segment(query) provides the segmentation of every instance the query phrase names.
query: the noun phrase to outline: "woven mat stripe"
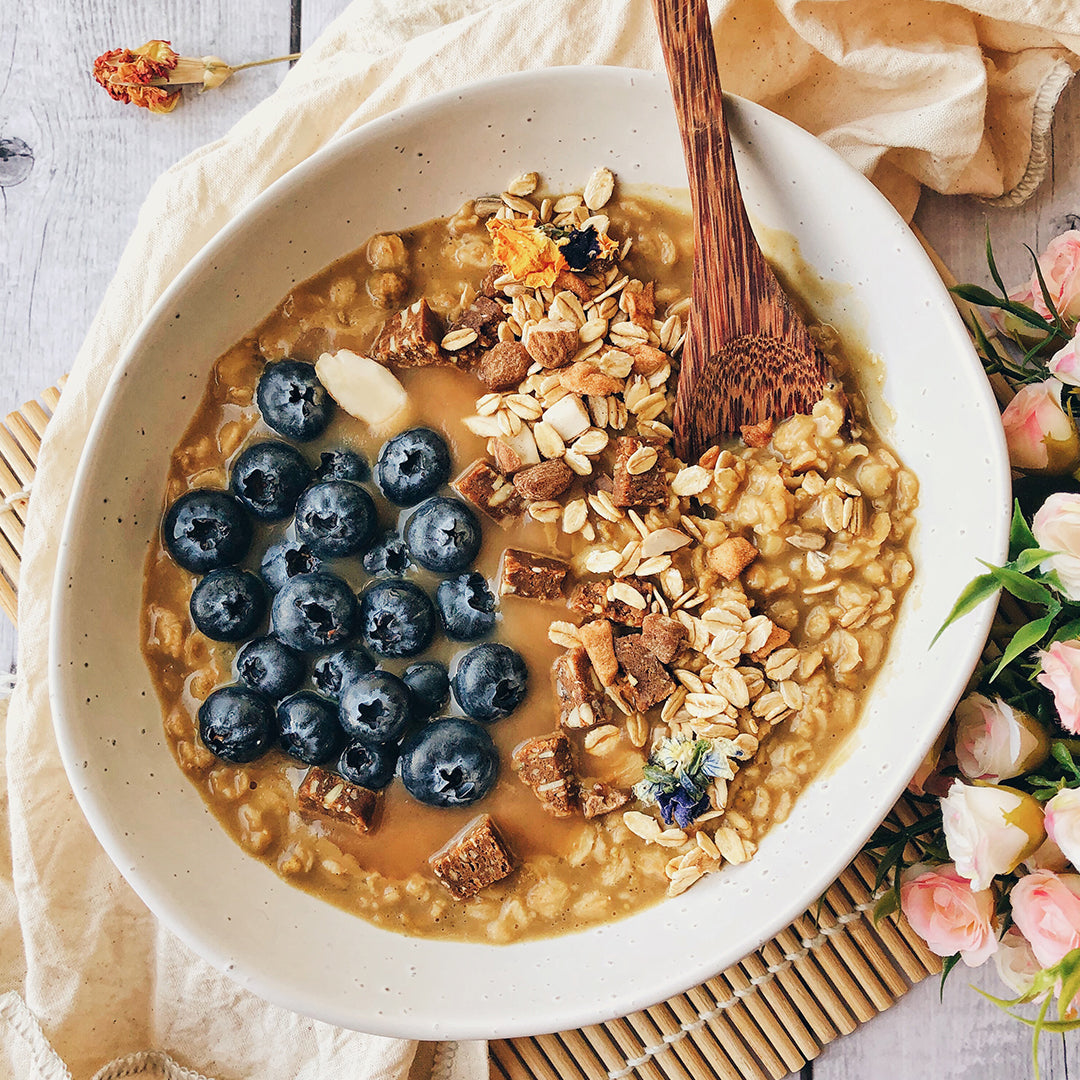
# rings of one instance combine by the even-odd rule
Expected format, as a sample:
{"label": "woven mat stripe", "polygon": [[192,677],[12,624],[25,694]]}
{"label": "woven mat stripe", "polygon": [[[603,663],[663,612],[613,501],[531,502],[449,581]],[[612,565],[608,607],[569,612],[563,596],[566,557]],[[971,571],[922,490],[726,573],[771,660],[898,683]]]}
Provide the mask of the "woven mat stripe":
{"label": "woven mat stripe", "polygon": [[[764,947],[693,990],[630,1016],[584,1029],[490,1043],[492,1076],[513,1080],[780,1080],[817,1056],[823,1046],[889,1007],[913,984],[940,969],[940,962],[902,919],[888,919],[875,926],[866,914],[872,904],[873,866],[861,855],[827,892],[819,908],[809,910]],[[62,382],[6,417],[0,428],[0,607],[14,623],[27,498],[34,475],[41,439],[59,399]],[[1004,641],[1023,615],[1004,602],[993,638]],[[902,802],[894,812],[894,821],[909,822],[913,814]]]}

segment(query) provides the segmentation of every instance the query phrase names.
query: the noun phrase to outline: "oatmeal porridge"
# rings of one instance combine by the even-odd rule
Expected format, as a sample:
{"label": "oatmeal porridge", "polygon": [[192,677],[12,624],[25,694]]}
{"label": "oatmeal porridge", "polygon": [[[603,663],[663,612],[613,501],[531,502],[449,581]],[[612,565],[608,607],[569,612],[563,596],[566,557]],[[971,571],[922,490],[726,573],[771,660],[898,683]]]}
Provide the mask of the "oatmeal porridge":
{"label": "oatmeal porridge", "polygon": [[171,460],[161,541],[148,556],[142,638],[175,758],[220,822],[241,846],[287,880],[382,926],[411,934],[502,942],[565,932],[620,917],[687,889],[706,874],[747,859],[855,725],[913,571],[909,550],[918,484],[869,425],[843,349],[827,326],[813,330],[837,377],[810,414],[758,425],[689,463],[675,459],[670,425],[693,261],[690,219],[669,203],[616,193],[613,175],[599,168],[581,193],[542,197],[535,173],[516,178],[502,195],[473,199],[451,218],[380,236],[293,290],[261,325],[217,361],[207,391]]}

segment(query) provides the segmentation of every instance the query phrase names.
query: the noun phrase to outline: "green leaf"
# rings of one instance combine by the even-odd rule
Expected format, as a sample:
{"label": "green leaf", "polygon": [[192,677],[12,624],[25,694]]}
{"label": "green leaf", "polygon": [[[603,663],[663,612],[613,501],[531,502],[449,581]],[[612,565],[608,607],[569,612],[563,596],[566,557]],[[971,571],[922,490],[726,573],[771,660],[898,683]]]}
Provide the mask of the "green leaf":
{"label": "green leaf", "polygon": [[961,298],[976,305],[1004,310],[1013,315],[1026,325],[1042,331],[1049,337],[1062,337],[1066,335],[1040,314],[1029,307],[1007,299],[998,298],[987,290],[977,286],[963,284],[951,287],[950,291]]}
{"label": "green leaf", "polygon": [[946,980],[961,958],[959,951],[944,959],[941,974],[939,988],[939,1002],[943,1002],[943,994]]}
{"label": "green leaf", "polygon": [[1070,747],[1063,740],[1054,740],[1051,745],[1051,753],[1054,759],[1061,765],[1063,769],[1072,774],[1073,778],[1080,779],[1080,767],[1078,767],[1073,757]]}
{"label": "green leaf", "polygon": [[1033,547],[1022,551],[1008,564],[1007,569],[1012,569],[1022,574],[1028,574],[1043,562],[1057,553],[1037,547]]}
{"label": "green leaf", "polygon": [[931,647],[948,626],[977,607],[985,600],[998,592],[1000,585],[992,574],[984,574],[975,578],[965,587],[948,615],[931,642]]}
{"label": "green leaf", "polygon": [[1014,500],[1014,505],[1009,538],[1009,551],[1010,559],[1016,559],[1024,550],[1038,547],[1036,539],[1023,514],[1018,500]]}
{"label": "green leaf", "polygon": [[988,221],[986,224],[986,234],[985,245],[986,259],[991,276],[1003,296],[1007,296],[1008,292],[997,269],[992,249],[991,239]]}
{"label": "green leaf", "polygon": [[1019,599],[1029,603],[1039,604],[1045,607],[1050,607],[1054,601],[1053,595],[1048,588],[1024,575],[1006,567],[998,567],[978,560],[987,567],[991,576],[997,581],[1010,593]]}
{"label": "green leaf", "polygon": [[1001,671],[1005,667],[1017,657],[1038,643],[1050,629],[1055,613],[1051,612],[1043,618],[1029,623],[1021,627],[1013,636],[1003,653],[989,681],[993,682]]}
{"label": "green leaf", "polygon": [[899,910],[899,905],[896,899],[895,890],[888,890],[877,902],[873,910],[873,921],[875,925],[883,919]]}
{"label": "green leaf", "polygon": [[1051,638],[1051,642],[1070,640],[1074,638],[1080,637],[1080,619],[1074,619],[1064,624],[1057,629]]}
{"label": "green leaf", "polygon": [[1025,244],[1025,246],[1031,255],[1034,263],[1036,276],[1040,286],[1041,294],[1048,311],[1052,314],[1054,324],[1064,332],[1066,328],[1064,321],[1058,311],[1046,284],[1038,258],[1032,248]]}

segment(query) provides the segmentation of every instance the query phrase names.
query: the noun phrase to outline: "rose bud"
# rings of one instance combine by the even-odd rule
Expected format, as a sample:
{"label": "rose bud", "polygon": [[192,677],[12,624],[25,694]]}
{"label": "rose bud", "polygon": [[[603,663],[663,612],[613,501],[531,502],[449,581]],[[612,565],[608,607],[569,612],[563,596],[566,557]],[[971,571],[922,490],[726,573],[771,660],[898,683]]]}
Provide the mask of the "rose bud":
{"label": "rose bud", "polygon": [[1040,548],[1056,553],[1039,564],[1043,572],[1056,571],[1066,594],[1070,599],[1080,600],[1080,494],[1068,492],[1056,492],[1047,498],[1032,519],[1032,531]]}
{"label": "rose bud", "polygon": [[974,891],[967,879],[958,874],[954,865],[946,864],[935,867],[920,864],[906,869],[901,877],[901,909],[911,926],[938,956],[950,956],[958,952],[967,967],[980,966],[998,948],[993,922],[996,898],[991,890]]}
{"label": "rose bud", "polygon": [[1003,935],[993,956],[995,966],[1001,981],[1019,996],[1026,995],[1031,988],[1036,974],[1041,970],[1042,966],[1036,958],[1029,942],[1014,925]]}
{"label": "rose bud", "polygon": [[1080,734],[1080,641],[1061,641],[1051,643],[1046,650],[1040,650],[1037,655],[1043,669],[1036,677],[1040,684],[1051,691],[1060,724],[1072,734]]}
{"label": "rose bud", "polygon": [[1055,843],[1062,853],[1075,868],[1080,866],[1080,789],[1072,788],[1063,788],[1046,803],[1044,809],[1044,822],[1048,837]]}
{"label": "rose bud", "polygon": [[1051,357],[1047,365],[1048,370],[1060,381],[1071,386],[1080,386],[1080,330],[1068,343]]}
{"label": "rose bud", "polygon": [[946,845],[960,875],[970,880],[973,890],[988,889],[995,876],[1011,872],[1026,857],[1036,850],[1045,838],[1042,809],[1039,803],[1031,796],[1011,788],[991,785],[975,786],[955,781],[941,804]]}
{"label": "rose bud", "polygon": [[1017,710],[999,698],[991,700],[980,694],[972,694],[960,702],[955,713],[955,751],[958,767],[967,778],[995,783],[1029,772],[1045,761],[1049,753],[1049,738],[1041,725],[1027,713]]}
{"label": "rose bud", "polygon": [[1057,874],[1048,870],[1039,870],[1020,878],[1009,893],[1014,923],[1030,944],[1035,957],[1042,968],[1057,964],[1068,952],[1080,947],[1080,874]]}
{"label": "rose bud", "polygon": [[1080,461],[1080,442],[1073,419],[1061,408],[1060,399],[1062,385],[1057,379],[1051,378],[1042,382],[1027,385],[1021,388],[1003,412],[1002,419],[1011,464],[1017,469],[1054,475],[1071,473]]}

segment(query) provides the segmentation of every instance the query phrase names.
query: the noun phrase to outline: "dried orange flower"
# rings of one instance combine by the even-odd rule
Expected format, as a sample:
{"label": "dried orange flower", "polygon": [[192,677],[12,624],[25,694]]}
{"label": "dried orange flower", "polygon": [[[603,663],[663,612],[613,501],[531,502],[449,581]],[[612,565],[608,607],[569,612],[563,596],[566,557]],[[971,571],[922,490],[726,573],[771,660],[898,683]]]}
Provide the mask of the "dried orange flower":
{"label": "dried orange flower", "polygon": [[560,270],[568,266],[555,241],[538,227],[531,219],[516,218],[510,219],[492,218],[487,223],[487,228],[492,238],[495,260],[505,265],[514,278],[531,288],[552,286]]}
{"label": "dried orange flower", "polygon": [[94,79],[116,100],[146,108],[154,112],[169,113],[179,102],[182,85],[198,85],[204,90],[217,88],[238,70],[297,59],[300,53],[232,66],[217,56],[194,58],[179,56],[167,41],[153,40],[136,49],[113,49],[95,59],[93,70]]}
{"label": "dried orange flower", "polygon": [[179,90],[161,85],[153,85],[152,80],[167,79],[177,64],[178,56],[167,41],[153,40],[136,49],[114,49],[103,54],[94,61],[93,72],[95,80],[116,100],[137,105],[159,113],[169,113],[179,101]]}

